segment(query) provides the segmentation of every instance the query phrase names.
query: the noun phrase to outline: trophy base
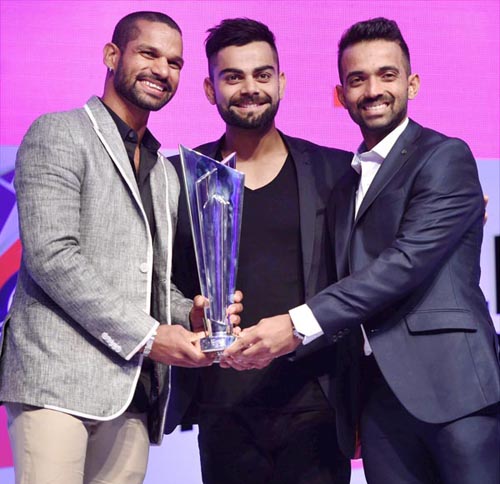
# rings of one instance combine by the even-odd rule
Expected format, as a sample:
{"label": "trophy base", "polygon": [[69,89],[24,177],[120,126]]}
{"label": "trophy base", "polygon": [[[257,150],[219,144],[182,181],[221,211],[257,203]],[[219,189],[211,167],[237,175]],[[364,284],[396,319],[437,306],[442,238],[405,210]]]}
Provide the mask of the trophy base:
{"label": "trophy base", "polygon": [[233,343],[236,339],[234,335],[222,335],[218,336],[209,336],[201,339],[200,342],[201,352],[209,353],[216,352],[216,359],[213,361],[216,363],[220,362],[220,359],[224,350]]}

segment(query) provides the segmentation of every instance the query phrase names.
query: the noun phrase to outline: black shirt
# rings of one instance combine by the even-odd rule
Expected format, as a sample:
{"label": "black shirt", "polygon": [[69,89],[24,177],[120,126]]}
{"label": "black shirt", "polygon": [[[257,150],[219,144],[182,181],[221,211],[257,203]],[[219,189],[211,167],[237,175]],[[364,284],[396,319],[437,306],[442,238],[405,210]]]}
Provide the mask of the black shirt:
{"label": "black shirt", "polygon": [[[292,307],[298,306],[304,302],[304,291],[297,176],[290,154],[278,175],[268,184],[256,190],[245,189],[236,287],[244,293],[244,309],[241,315],[241,328],[256,324],[262,318],[285,313]],[[285,356],[275,360],[266,369],[241,372],[230,369],[221,369],[217,364],[201,370],[201,404],[210,407],[223,407],[238,405],[272,408],[282,411],[322,408],[327,405],[317,381],[301,362],[292,362]]]}
{"label": "black shirt", "polygon": [[[122,119],[103,102],[103,104],[111,116],[116,125],[125,146],[129,160],[131,164],[139,190],[144,210],[148,221],[153,241],[156,233],[156,226],[153,209],[152,196],[150,181],[150,173],[157,161],[158,157],[158,151],[161,145],[154,137],[148,129],[146,129],[140,146],[140,160],[138,173],[136,171],[134,161],[134,156],[137,145],[138,137],[136,131],[128,126]],[[127,411],[134,412],[143,412],[147,411],[150,399],[151,383],[152,373],[151,375],[152,365],[151,360],[145,358],[142,369],[133,400]]]}
{"label": "black shirt", "polygon": [[137,146],[138,136],[136,131],[130,127],[113,111],[103,103],[116,125],[125,146],[139,190],[143,206],[150,228],[152,238],[154,239],[156,228],[152,200],[151,187],[149,181],[150,172],[156,163],[158,158],[158,151],[161,145],[151,133],[148,128],[146,129],[140,146],[140,160],[138,173],[136,171],[134,161],[134,154]]}

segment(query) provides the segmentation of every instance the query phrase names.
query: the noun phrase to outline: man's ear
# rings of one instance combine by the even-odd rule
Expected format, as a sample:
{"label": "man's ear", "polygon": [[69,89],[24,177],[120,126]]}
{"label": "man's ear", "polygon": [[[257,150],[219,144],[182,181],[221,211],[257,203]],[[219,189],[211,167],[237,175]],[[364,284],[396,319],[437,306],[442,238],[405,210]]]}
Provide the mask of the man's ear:
{"label": "man's ear", "polygon": [[414,99],[417,95],[419,91],[420,85],[420,79],[418,74],[411,74],[408,78],[408,99]]}
{"label": "man's ear", "polygon": [[286,85],[286,77],[284,73],[285,72],[280,72],[279,77],[279,99],[282,100],[284,96]]}
{"label": "man's ear", "polygon": [[109,71],[114,71],[116,70],[121,53],[117,45],[111,42],[109,42],[104,46],[103,51],[103,62]]}
{"label": "man's ear", "polygon": [[210,103],[210,104],[215,105],[216,103],[215,92],[212,80],[211,81],[210,77],[205,77],[203,85],[206,97]]}
{"label": "man's ear", "polygon": [[337,98],[344,108],[346,108],[345,98],[344,93],[343,86],[339,84],[340,85],[336,85],[335,90],[336,90]]}

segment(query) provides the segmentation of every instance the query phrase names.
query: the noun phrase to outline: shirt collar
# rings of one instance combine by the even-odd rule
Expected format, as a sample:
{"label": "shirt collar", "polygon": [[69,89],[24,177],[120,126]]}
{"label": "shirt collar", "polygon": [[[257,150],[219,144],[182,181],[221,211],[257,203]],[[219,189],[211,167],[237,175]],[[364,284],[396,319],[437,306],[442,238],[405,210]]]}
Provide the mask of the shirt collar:
{"label": "shirt collar", "polygon": [[394,146],[400,136],[407,127],[409,122],[408,116],[406,119],[369,151],[363,151],[365,146],[363,141],[359,147],[358,150],[355,154],[351,163],[352,168],[358,173],[361,173],[361,162],[373,162],[381,164],[385,159]]}
{"label": "shirt collar", "polygon": [[[120,136],[124,142],[131,142],[137,144],[137,133],[134,129],[129,126],[108,106],[101,100],[102,103],[109,113],[116,125],[119,132]],[[161,146],[159,142],[151,133],[148,128],[146,128],[141,144],[147,149],[154,152],[158,151]]]}

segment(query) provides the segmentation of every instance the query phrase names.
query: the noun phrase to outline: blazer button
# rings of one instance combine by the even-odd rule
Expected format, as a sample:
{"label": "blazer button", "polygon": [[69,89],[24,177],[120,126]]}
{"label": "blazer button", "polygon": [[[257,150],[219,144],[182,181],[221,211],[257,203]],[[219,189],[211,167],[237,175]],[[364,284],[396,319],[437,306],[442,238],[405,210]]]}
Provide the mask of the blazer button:
{"label": "blazer button", "polygon": [[142,273],[147,273],[148,271],[148,265],[145,261],[144,263],[141,263],[139,268]]}

